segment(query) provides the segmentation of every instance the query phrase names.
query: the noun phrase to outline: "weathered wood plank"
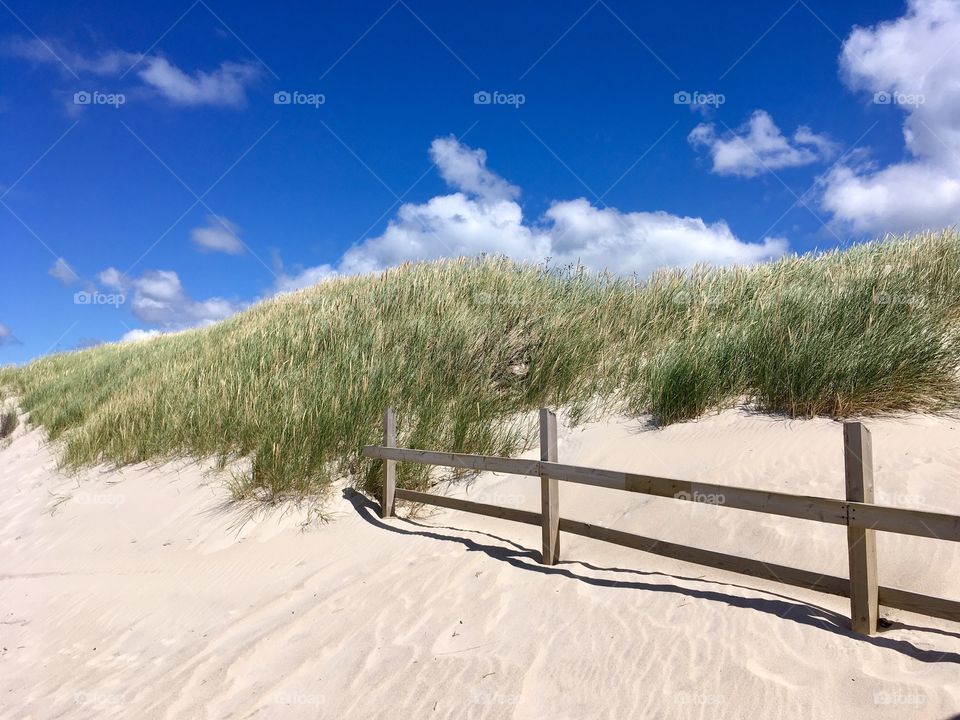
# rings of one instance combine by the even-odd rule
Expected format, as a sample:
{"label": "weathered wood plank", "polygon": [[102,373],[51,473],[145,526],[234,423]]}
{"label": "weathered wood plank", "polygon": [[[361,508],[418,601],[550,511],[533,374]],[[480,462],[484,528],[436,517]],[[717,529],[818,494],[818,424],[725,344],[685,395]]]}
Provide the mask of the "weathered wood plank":
{"label": "weathered wood plank", "polygon": [[395,493],[398,500],[437,506],[467,512],[534,525],[541,525],[541,517],[539,513],[476,502],[445,496],[398,488]]}
{"label": "weathered wood plank", "polygon": [[[541,473],[542,563],[546,565],[555,565],[559,559],[560,543],[559,516],[559,484],[557,479]],[[542,461],[554,462],[558,461],[557,431],[556,415],[544,407],[540,412],[540,448]]]}
{"label": "weathered wood plank", "polygon": [[709,504],[833,524],[960,542],[960,517],[932,512],[852,502],[838,499],[796,495],[770,491],[656,477],[619,471],[581,467],[552,462],[364,445],[363,452],[367,457],[527,476],[546,476],[562,481]]}
{"label": "weathered wood plank", "polygon": [[531,476],[544,475],[562,481],[704,503],[838,524],[846,524],[846,503],[841,500],[793,495],[775,492],[655,477],[616,471],[575,466],[546,461],[522,460],[487,456],[408,449],[364,446],[363,453],[369,457],[494,472]]}
{"label": "weathered wood plank", "polygon": [[[566,518],[560,518],[559,531],[595,539],[694,564],[843,597],[849,597],[850,584],[848,579],[815,572],[659,540]],[[541,525],[541,515],[537,513],[397,488],[396,499],[431,505],[534,525]],[[937,598],[889,587],[880,586],[877,591],[880,606],[914,612],[929,616],[960,622],[960,601]]]}
{"label": "weathered wood plank", "polygon": [[633,492],[643,492],[642,485],[647,485],[649,494],[763,513],[836,524],[846,524],[846,510],[844,502],[836,499],[796,495],[778,492],[686,481],[664,481],[657,479],[644,480],[640,488],[633,478],[628,478]]}
{"label": "weathered wood plank", "polygon": [[[847,532],[852,630],[861,634],[872,635],[876,633],[878,616],[878,592],[876,535],[875,530],[849,525]],[[872,443],[869,430],[859,422],[845,422],[843,426],[846,497],[850,502],[870,504],[874,501]]]}
{"label": "weathered wood plank", "polygon": [[850,515],[849,526],[877,530],[957,542],[960,541],[960,517],[938,513],[918,510],[852,502],[848,503]]}
{"label": "weathered wood plank", "polygon": [[701,503],[843,525],[847,522],[846,502],[836,499],[794,495],[770,491],[656,477],[619,471],[601,470],[576,466],[549,464],[543,470],[560,480]]}
{"label": "weathered wood plank", "polygon": [[539,461],[457,453],[449,453],[403,448],[389,448],[378,446],[363,446],[363,454],[367,457],[465,469],[531,476],[541,475]]}
{"label": "weathered wood plank", "polygon": [[847,596],[849,582],[844,578],[839,578],[814,572],[669,542],[659,540],[579,521],[562,518],[560,522],[561,531],[616,544],[657,555],[762,579],[778,582],[840,596]]}
{"label": "weathered wood plank", "polygon": [[[850,584],[848,579],[815,572],[659,540],[561,517],[560,526],[561,531],[628,547],[653,554],[756,578],[777,582],[842,597],[849,597]],[[880,585],[878,592],[880,606],[914,612],[929,616],[960,622],[960,601],[938,598]]]}
{"label": "weathered wood plank", "polygon": [[932,597],[898,589],[881,586],[878,589],[878,601],[881,606],[899,609],[929,616],[960,622],[960,601]]}

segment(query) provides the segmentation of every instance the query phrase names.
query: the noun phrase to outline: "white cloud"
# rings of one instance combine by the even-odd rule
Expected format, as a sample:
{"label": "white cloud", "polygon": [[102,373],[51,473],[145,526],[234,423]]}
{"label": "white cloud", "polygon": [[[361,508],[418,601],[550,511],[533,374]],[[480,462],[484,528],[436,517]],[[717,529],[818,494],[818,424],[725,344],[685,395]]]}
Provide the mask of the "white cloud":
{"label": "white cloud", "polygon": [[107,50],[91,56],[87,56],[72,50],[60,42],[50,38],[12,38],[3,43],[2,50],[4,54],[28,60],[35,63],[52,65],[62,69],[68,68],[78,74],[86,73],[102,76],[118,75],[130,67],[143,55],[117,50]]}
{"label": "white cloud", "polygon": [[542,262],[549,258],[554,266],[578,262],[594,270],[610,269],[618,273],[646,275],[664,266],[689,267],[702,262],[717,264],[751,263],[782,255],[788,248],[785,240],[765,237],[761,243],[746,243],[738,239],[723,220],[709,224],[700,218],[682,217],[663,212],[627,212],[593,206],[585,198],[554,202],[537,222],[525,221],[521,206],[513,199],[519,191],[486,167],[486,153],[465,146],[447,138],[431,145],[431,153],[442,175],[460,191],[432,198],[422,204],[404,204],[382,235],[351,247],[336,266],[324,265],[306,270],[295,276],[282,276],[276,288],[285,292],[332,276],[375,271],[410,260],[430,260],[444,257],[471,256],[481,253],[502,254],[521,261]]}
{"label": "white cloud", "polygon": [[450,185],[467,193],[471,193],[488,200],[516,198],[520,193],[519,188],[511,185],[486,167],[486,152],[482,149],[472,149],[462,144],[453,136],[437,138],[432,142],[430,149],[430,157],[437,166],[443,178]]}
{"label": "white cloud", "polygon": [[694,128],[688,136],[688,141],[695,147],[706,147],[713,161],[712,171],[718,174],[751,177],[773,170],[810,164],[831,157],[836,151],[835,145],[827,136],[814,133],[806,126],[800,126],[791,138],[785,137],[766,111],[757,110],[746,123],[735,131],[719,135],[715,123],[702,123]]}
{"label": "white cloud", "polygon": [[868,28],[855,28],[845,42],[840,59],[841,75],[852,90],[866,91],[871,99],[878,92],[891,104],[877,106],[881,112],[905,112],[903,135],[910,158],[881,168],[867,164],[840,166],[823,177],[823,205],[835,218],[861,232],[884,233],[950,225],[960,223],[960,42],[960,3],[941,0],[911,0],[903,17]]}
{"label": "white cloud", "polygon": [[145,66],[137,72],[141,80],[172,102],[181,105],[214,105],[234,107],[245,106],[247,85],[258,79],[262,74],[260,66],[252,62],[224,62],[217,69],[210,72],[198,71],[188,74],[162,57],[153,57],[145,60]]}
{"label": "white cloud", "polygon": [[118,290],[122,290],[127,283],[127,278],[118,270],[112,267],[98,273],[97,278],[100,283],[111,289]]}
{"label": "white cloud", "polygon": [[282,273],[278,275],[275,287],[275,291],[279,293],[290,292],[317,284],[338,275],[337,271],[331,265],[325,264],[324,265],[307,268],[300,271],[292,275]]}
{"label": "white cloud", "polygon": [[519,259],[544,259],[551,255],[550,237],[540,229],[524,224],[521,206],[512,200],[489,201],[458,192],[453,194],[434,197],[422,204],[404,204],[382,235],[350,248],[339,262],[338,271],[347,274],[377,270],[409,260],[428,260],[444,257],[479,254],[483,252],[507,255]]}
{"label": "white cloud", "polygon": [[[11,38],[0,45],[0,53],[57,68],[65,74],[116,78],[136,67],[135,75],[145,87],[176,105],[189,106],[211,105],[233,107],[245,107],[247,87],[263,76],[262,65],[252,61],[225,61],[213,70],[186,72],[162,56],[132,53],[117,49],[102,50],[92,55],[85,55],[52,38]],[[82,108],[69,101],[66,106],[69,113],[77,113]]]}
{"label": "white cloud", "polygon": [[877,234],[894,233],[920,229],[945,227],[960,222],[960,175],[924,162],[903,162],[872,172],[862,167],[841,166],[828,173],[824,180],[823,206],[833,214],[835,219],[849,224],[857,231]]}
{"label": "white cloud", "polygon": [[9,346],[21,344],[19,340],[14,336],[8,326],[0,322],[0,346]]}
{"label": "white cloud", "polygon": [[119,342],[137,342],[151,339],[162,334],[164,334],[157,330],[147,330],[138,328],[129,331],[120,338]]}
{"label": "white cloud", "polygon": [[225,299],[215,297],[200,301],[195,300],[186,293],[176,272],[165,270],[147,271],[137,278],[127,278],[114,268],[108,268],[97,275],[100,280],[114,289],[121,290],[129,294],[129,305],[134,316],[142,322],[170,331],[208,324],[224,319],[240,310],[242,306]]}
{"label": "white cloud", "polygon": [[762,243],[744,243],[735,236],[725,222],[706,223],[702,218],[680,217],[662,211],[624,213],[612,208],[598,209],[583,198],[572,201],[554,203],[545,214],[550,221],[551,252],[562,263],[580,262],[593,269],[609,269],[619,272],[634,272],[643,277],[661,267],[690,267],[699,263],[718,265],[753,263],[784,254],[787,249],[786,240],[766,237]]}
{"label": "white cloud", "polygon": [[194,243],[202,249],[230,254],[242,254],[246,246],[239,238],[239,227],[225,218],[211,214],[206,216],[206,225],[195,228],[191,231],[191,236]]}
{"label": "white cloud", "polygon": [[64,258],[58,257],[48,271],[48,274],[56,279],[63,287],[68,287],[76,283],[80,282],[80,278],[77,274]]}

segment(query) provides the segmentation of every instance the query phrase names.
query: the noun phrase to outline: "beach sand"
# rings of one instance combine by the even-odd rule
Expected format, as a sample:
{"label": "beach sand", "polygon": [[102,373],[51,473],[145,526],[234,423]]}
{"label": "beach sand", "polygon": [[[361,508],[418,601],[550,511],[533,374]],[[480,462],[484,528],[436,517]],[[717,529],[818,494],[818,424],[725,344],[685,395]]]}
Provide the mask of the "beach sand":
{"label": "beach sand", "polygon": [[[11,718],[573,718],[949,718],[960,712],[960,624],[884,608],[880,614],[894,623],[872,639],[850,633],[848,600],[707,568],[567,534],[561,537],[561,564],[549,568],[539,565],[540,528],[452,511],[423,510],[416,518],[380,521],[377,504],[343,487],[324,505],[325,523],[305,507],[261,512],[245,523],[244,509],[229,504],[223,476],[187,461],[63,475],[41,431],[21,426],[0,456],[0,717]],[[811,495],[843,497],[842,425],[828,420],[787,421],[732,410],[658,431],[622,418],[559,431],[560,462]],[[561,515],[665,540],[845,577],[846,528],[731,509],[561,483]],[[960,420],[911,416],[866,422],[873,433],[877,502],[960,514]],[[960,544],[881,533],[878,538],[880,584],[960,600]],[[478,501],[539,510],[539,479],[486,474],[445,491]]]}

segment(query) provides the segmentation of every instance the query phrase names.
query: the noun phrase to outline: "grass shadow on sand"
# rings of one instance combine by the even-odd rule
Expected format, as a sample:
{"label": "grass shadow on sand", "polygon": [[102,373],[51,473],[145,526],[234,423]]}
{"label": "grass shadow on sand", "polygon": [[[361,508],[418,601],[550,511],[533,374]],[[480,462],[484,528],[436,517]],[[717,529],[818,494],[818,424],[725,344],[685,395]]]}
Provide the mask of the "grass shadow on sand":
{"label": "grass shadow on sand", "polygon": [[[377,528],[398,534],[424,537],[463,545],[467,551],[484,553],[493,559],[507,563],[516,568],[548,575],[559,575],[594,586],[667,593],[724,603],[730,606],[762,612],[848,638],[895,651],[922,662],[931,663],[949,662],[960,664],[960,654],[920,648],[905,640],[879,636],[868,637],[853,632],[848,628],[849,618],[825,608],[751,586],[632,569],[598,567],[582,561],[569,560],[552,567],[539,564],[540,553],[488,532],[428,524],[405,518],[395,518],[399,522],[416,529],[410,529],[381,521],[380,506],[359,492],[348,489],[343,493],[361,518]],[[637,580],[616,580],[577,573],[571,568],[575,564],[592,571],[627,574],[642,577],[655,577],[723,587],[732,587],[764,593],[768,598],[747,598],[715,590],[691,588],[669,583],[656,583]],[[487,537],[500,544],[486,544],[461,535],[444,534],[443,530]],[[894,627],[952,635],[936,629],[894,623]]]}

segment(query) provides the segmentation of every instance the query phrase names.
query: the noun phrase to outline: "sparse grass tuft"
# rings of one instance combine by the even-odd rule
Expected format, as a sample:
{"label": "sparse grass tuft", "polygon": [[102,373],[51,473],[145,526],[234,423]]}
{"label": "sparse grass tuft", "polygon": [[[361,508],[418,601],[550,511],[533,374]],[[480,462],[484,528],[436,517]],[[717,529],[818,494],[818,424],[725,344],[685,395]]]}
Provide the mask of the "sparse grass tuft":
{"label": "sparse grass tuft", "polygon": [[[32,421],[63,442],[63,460],[68,467],[100,462],[126,463],[184,455],[219,458],[224,465],[238,457],[252,457],[252,472],[234,478],[235,497],[271,500],[322,493],[337,477],[352,476],[363,490],[376,490],[378,465],[360,457],[360,446],[379,442],[381,411],[390,404],[399,410],[401,445],[507,455],[529,446],[534,428],[526,413],[544,405],[569,407],[578,419],[615,410],[652,414],[658,423],[678,422],[744,400],[764,412],[839,417],[907,411],[942,411],[960,407],[960,237],[948,231],[861,245],[845,251],[798,257],[752,267],[660,272],[645,282],[592,275],[575,268],[549,271],[500,259],[461,260],[404,266],[376,275],[338,279],[258,305],[218,325],[136,344],[110,345],[45,358],[0,376],[0,385],[11,384]],[[424,487],[428,469],[400,463],[398,481],[406,487]]]}

